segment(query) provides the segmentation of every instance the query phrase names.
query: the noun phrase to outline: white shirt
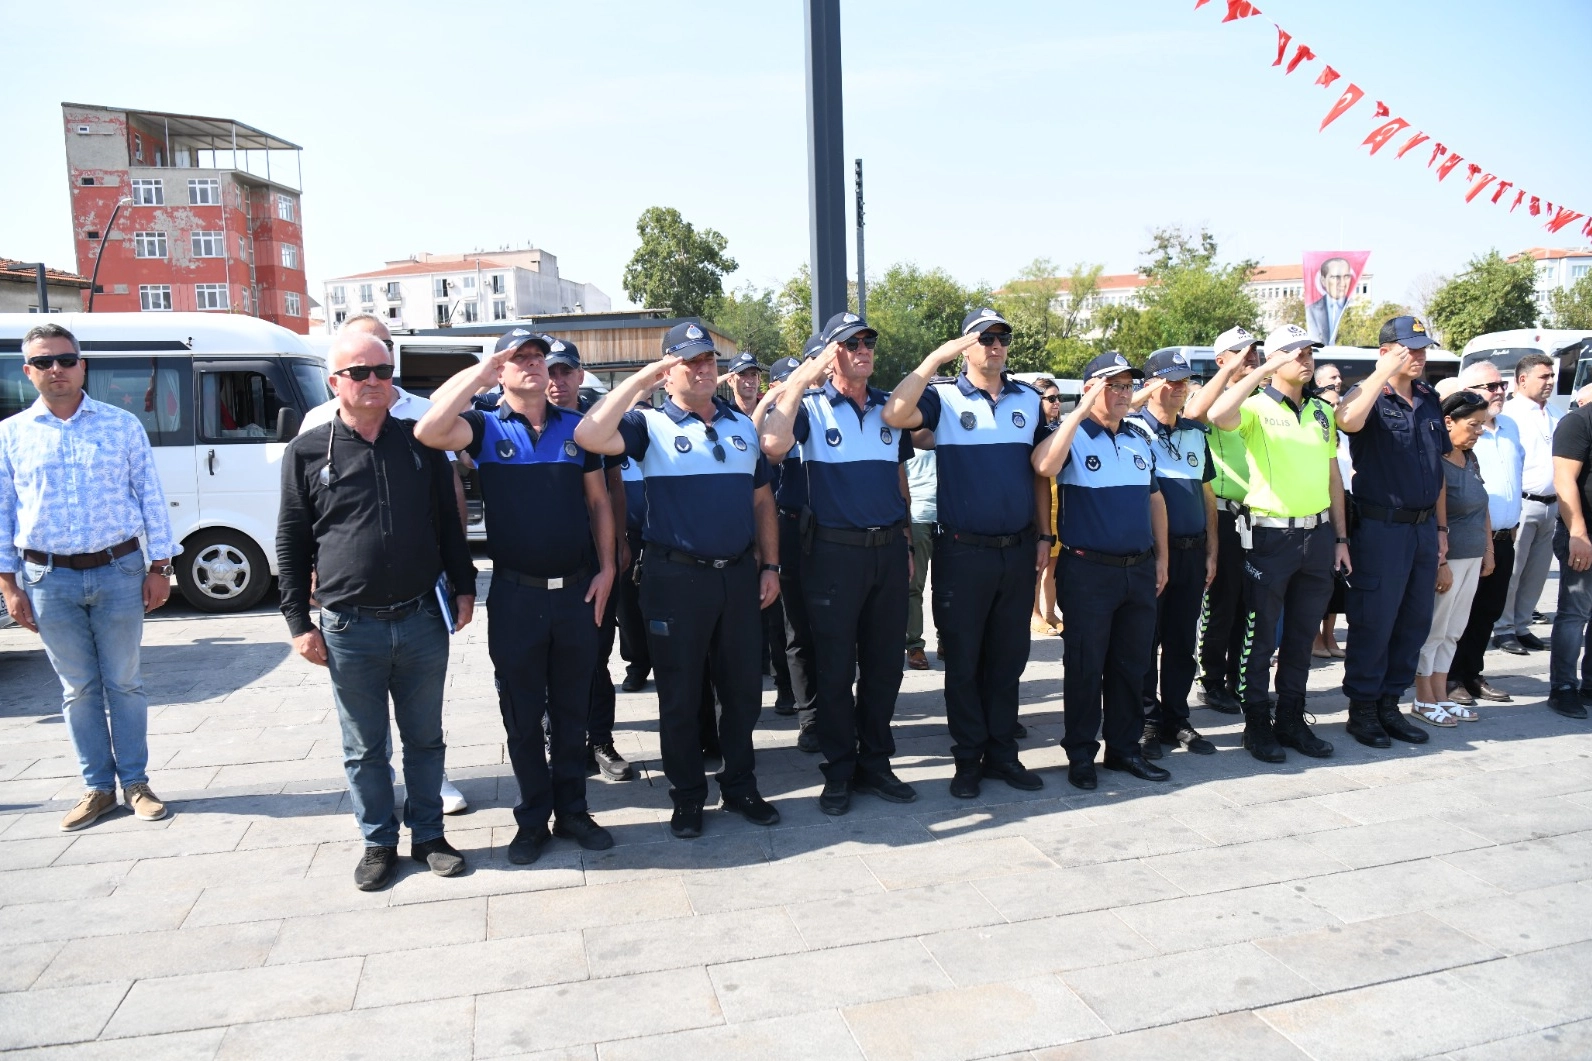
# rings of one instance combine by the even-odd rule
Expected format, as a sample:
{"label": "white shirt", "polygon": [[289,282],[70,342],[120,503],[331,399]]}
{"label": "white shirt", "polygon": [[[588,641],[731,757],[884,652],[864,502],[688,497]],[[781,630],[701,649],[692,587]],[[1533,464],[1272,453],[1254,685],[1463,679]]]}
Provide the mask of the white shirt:
{"label": "white shirt", "polygon": [[[417,421],[431,408],[432,403],[429,399],[410,393],[394,385],[397,399],[389,409],[389,413],[397,420]],[[338,400],[334,398],[310,410],[305,416],[299,431],[304,432],[332,421],[338,410]],[[451,462],[456,460],[454,453],[447,450],[446,455]]]}
{"label": "white shirt", "polygon": [[1552,437],[1560,417],[1556,411],[1545,405],[1540,406],[1533,400],[1518,395],[1506,401],[1499,416],[1510,418],[1518,428],[1520,444],[1524,452],[1524,467],[1521,483],[1523,493],[1550,496],[1555,493],[1553,476]]}

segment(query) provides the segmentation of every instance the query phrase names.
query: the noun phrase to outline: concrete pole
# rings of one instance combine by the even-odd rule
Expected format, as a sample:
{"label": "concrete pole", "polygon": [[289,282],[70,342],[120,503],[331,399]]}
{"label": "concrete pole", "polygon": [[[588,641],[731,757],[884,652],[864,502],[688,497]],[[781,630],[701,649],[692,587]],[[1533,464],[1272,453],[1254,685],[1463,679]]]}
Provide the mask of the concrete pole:
{"label": "concrete pole", "polygon": [[810,258],[814,331],[818,332],[830,317],[847,309],[843,121],[839,0],[805,0],[807,99],[809,162]]}
{"label": "concrete pole", "polygon": [[866,318],[866,281],[864,247],[864,212],[863,167],[861,158],[855,160],[855,211],[856,233],[856,277],[858,300],[858,314]]}

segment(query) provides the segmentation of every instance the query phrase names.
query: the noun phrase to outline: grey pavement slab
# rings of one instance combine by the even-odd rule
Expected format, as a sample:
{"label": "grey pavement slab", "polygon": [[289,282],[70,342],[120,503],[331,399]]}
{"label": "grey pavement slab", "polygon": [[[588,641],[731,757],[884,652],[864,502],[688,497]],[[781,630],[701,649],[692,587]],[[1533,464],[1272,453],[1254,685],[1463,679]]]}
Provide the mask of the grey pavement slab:
{"label": "grey pavement slab", "polygon": [[[531,937],[501,939],[375,954],[364,959],[355,1006],[359,1008],[384,1007],[442,997],[467,996],[582,980],[588,977],[588,964],[580,932],[564,932]],[[416,970],[425,970],[425,975],[417,977]]]}
{"label": "grey pavement slab", "polygon": [[905,997],[844,1008],[842,1013],[869,1061],[954,1061],[1056,1045],[1104,1034],[1108,1031],[1096,1015],[1054,975]]}
{"label": "grey pavement slab", "polygon": [[862,1061],[863,1055],[838,1012],[829,1010],[795,1017],[781,1017],[600,1044],[598,1050],[599,1061],[739,1061],[755,1057],[759,1061]]}
{"label": "grey pavement slab", "polygon": [[1153,956],[1119,964],[1075,969],[1062,974],[1062,979],[1114,1031],[1122,1032],[1242,1010],[1314,994],[1316,987],[1252,944],[1240,943],[1198,951]]}
{"label": "grey pavement slab", "polygon": [[1307,1061],[1307,1056],[1269,1025],[1250,1012],[1235,1012],[1212,1017],[1191,1020],[1034,1051],[1033,1061],[1165,1061],[1171,1057],[1187,1061]]}
{"label": "grey pavement slab", "polygon": [[339,1011],[351,1008],[363,960],[351,958],[295,965],[200,973],[140,980],[129,991],[103,1033],[107,1039],[236,1024],[267,1019]]}
{"label": "grey pavement slab", "polygon": [[279,1061],[286,1058],[379,1058],[385,1061],[468,1061],[473,1051],[474,1002],[468,997],[236,1025],[228,1028],[215,1057],[216,1061]]}
{"label": "grey pavement slab", "polygon": [[1407,913],[1258,941],[1257,946],[1324,991],[1337,991],[1482,962],[1501,956],[1499,951],[1425,913]]}
{"label": "grey pavement slab", "polygon": [[578,1046],[596,1041],[656,1035],[722,1023],[722,1011],[704,968],[647,973],[485,995],[476,999],[475,1056],[485,1058]]}
{"label": "grey pavement slab", "polygon": [[921,994],[955,986],[948,974],[918,939],[898,939],[712,965],[708,971],[727,1021],[734,1023],[821,1010],[912,994]]}

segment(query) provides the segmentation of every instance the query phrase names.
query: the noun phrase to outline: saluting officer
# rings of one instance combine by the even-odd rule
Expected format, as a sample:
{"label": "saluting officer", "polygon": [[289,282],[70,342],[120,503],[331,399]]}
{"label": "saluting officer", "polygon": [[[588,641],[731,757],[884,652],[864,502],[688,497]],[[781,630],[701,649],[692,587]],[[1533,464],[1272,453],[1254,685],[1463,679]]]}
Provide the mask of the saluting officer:
{"label": "saluting officer", "polygon": [[[1224,431],[1212,424],[1208,439],[1212,476],[1211,485],[1217,504],[1217,571],[1205,595],[1200,624],[1200,701],[1220,713],[1237,714],[1242,709],[1236,695],[1244,630],[1243,591],[1243,549],[1236,530],[1236,519],[1242,510],[1247,492],[1247,456],[1243,440],[1236,431]],[[1191,420],[1208,424],[1210,408],[1238,378],[1259,365],[1256,337],[1240,326],[1222,333],[1214,343],[1217,372],[1189,401],[1184,414]]]}
{"label": "saluting officer", "polygon": [[781,460],[795,446],[808,477],[809,526],[803,537],[802,590],[812,631],[817,677],[817,735],[825,758],[820,810],[829,815],[845,814],[853,789],[896,803],[913,802],[917,793],[894,774],[889,763],[895,748],[890,726],[902,677],[899,655],[905,632],[909,565],[909,530],[903,463],[912,450],[905,431],[885,425],[882,414],[889,395],[869,386],[878,334],[860,316],[847,312],[833,316],[824,328],[825,352],[796,370],[762,422],[762,445],[770,460]]}
{"label": "saluting officer", "polygon": [[1064,747],[1069,761],[1068,781],[1076,787],[1090,791],[1098,785],[1094,761],[1102,728],[1107,749],[1102,765],[1151,781],[1167,781],[1169,772],[1145,760],[1141,748],[1141,694],[1155,635],[1158,595],[1166,584],[1169,566],[1167,508],[1158,486],[1148,430],[1126,421],[1138,371],[1119,353],[1109,352],[1092,359],[1083,372],[1085,390],[1077,406],[1033,455],[1034,470],[1047,477],[1059,474],[1060,583],[1065,633]]}
{"label": "saluting officer", "polygon": [[1188,699],[1196,673],[1195,647],[1202,600],[1217,571],[1216,499],[1210,483],[1213,473],[1204,426],[1182,415],[1193,370],[1180,350],[1154,353],[1145,363],[1147,401],[1128,421],[1147,431],[1155,461],[1155,477],[1167,514],[1169,555],[1167,581],[1157,601],[1157,625],[1142,689],[1145,712],[1142,747],[1145,759],[1160,759],[1163,740],[1198,754],[1214,754],[1215,748],[1190,723]]}
{"label": "saluting officer", "polygon": [[[573,440],[580,414],[549,402],[546,358],[555,339],[517,327],[500,337],[490,358],[451,377],[432,396],[432,407],[415,426],[415,438],[434,449],[467,451],[479,467],[493,568],[488,636],[510,759],[522,797],[514,812],[518,830],[506,853],[515,864],[535,862],[548,840],[547,820],[553,816],[553,835],[572,838],[589,850],[611,848],[613,838],[588,814],[584,750],[599,632],[615,572],[614,528],[601,458]],[[501,380],[503,397],[494,410],[470,409],[473,394]],[[543,714],[548,716],[551,758],[544,749]]]}
{"label": "saluting officer", "polygon": [[1452,447],[1437,393],[1422,379],[1430,337],[1422,323],[1411,315],[1389,319],[1379,331],[1380,355],[1373,374],[1345,395],[1336,412],[1338,427],[1349,433],[1357,523],[1350,535],[1354,572],[1349,576],[1346,605],[1349,628],[1343,687],[1350,700],[1347,732],[1363,744],[1378,748],[1390,747],[1390,736],[1410,743],[1426,743],[1428,734],[1403,717],[1399,702],[1410,685],[1434,614],[1436,569],[1446,553],[1446,495],[1441,460]]}
{"label": "saluting officer", "polygon": [[[624,455],[641,464],[647,500],[641,603],[659,695],[661,753],[674,807],[670,829],[678,838],[700,837],[707,792],[699,717],[705,673],[709,674],[720,703],[719,734],[723,768],[717,775],[722,809],[739,813],[757,825],[775,825],[780,813],[757,793],[752,735],[760,710],[761,611],[779,594],[778,534],[767,466],[751,421],[715,395],[718,379],[714,343],[698,324],[676,324],[663,337],[663,358],[627,379],[595,406],[576,431],[576,443],[599,454]],[[631,408],[661,383],[669,393],[661,409]]]}
{"label": "saluting officer", "polygon": [[[1035,530],[1049,525],[1049,480],[1036,474],[1031,453],[1047,429],[1037,390],[1005,372],[1011,325],[992,308],[972,311],[962,322],[961,335],[936,349],[892,391],[883,418],[889,428],[932,430],[938,459],[938,534],[934,553],[933,612],[946,668],[944,697],[956,768],[949,792],[960,799],[978,796],[981,776],[996,777],[1023,791],[1043,788],[1043,780],[1017,760],[1018,685],[1029,654],[1029,623],[1037,573],[1045,569],[1051,536]],[[966,367],[955,379],[935,379],[936,370],[964,355]]]}
{"label": "saluting officer", "polygon": [[[1248,538],[1243,565],[1245,592],[1245,637],[1238,691],[1245,715],[1244,744],[1255,758],[1268,762],[1285,761],[1284,745],[1316,758],[1331,756],[1332,745],[1314,736],[1305,721],[1305,701],[1312,645],[1334,586],[1334,568],[1350,570],[1343,488],[1337,461],[1337,436],[1332,405],[1304,393],[1314,376],[1314,349],[1320,344],[1295,324],[1273,330],[1266,339],[1267,360],[1222,395],[1209,412],[1215,427],[1237,433],[1245,442],[1248,467],[1247,513],[1239,518],[1239,534]],[[1267,674],[1274,647],[1278,650],[1276,721],[1273,727]],[[1279,614],[1283,622],[1282,643],[1274,645]],[[1250,393],[1269,376],[1272,383],[1257,394]]]}

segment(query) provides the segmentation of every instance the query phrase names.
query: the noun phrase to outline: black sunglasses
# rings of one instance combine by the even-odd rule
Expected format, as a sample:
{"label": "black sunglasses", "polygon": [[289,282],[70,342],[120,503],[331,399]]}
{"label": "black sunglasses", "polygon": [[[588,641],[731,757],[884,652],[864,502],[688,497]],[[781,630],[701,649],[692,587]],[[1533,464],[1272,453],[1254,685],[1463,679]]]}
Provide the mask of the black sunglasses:
{"label": "black sunglasses", "polygon": [[1060,403],[1062,399],[1058,393],[1057,395],[1046,395],[1041,397],[1042,402],[1049,403]]}
{"label": "black sunglasses", "polygon": [[64,369],[69,369],[76,366],[81,359],[77,354],[69,355],[43,356],[29,358],[26,363],[37,370],[44,371],[56,365]]}
{"label": "black sunglasses", "polygon": [[994,346],[997,341],[1004,347],[1009,346],[1010,333],[987,330],[979,334],[978,343],[986,347]]}
{"label": "black sunglasses", "polygon": [[856,352],[860,347],[871,351],[877,348],[877,336],[854,336],[844,341],[843,345],[848,352]]}
{"label": "black sunglasses", "polygon": [[712,449],[713,456],[718,463],[726,463],[726,454],[717,434],[716,429],[710,425],[704,425],[705,435],[706,439],[713,444]]}
{"label": "black sunglasses", "polygon": [[336,376],[343,376],[355,382],[364,382],[373,374],[380,380],[390,380],[394,373],[394,366],[388,363],[373,366],[361,365],[350,366],[330,374]]}
{"label": "black sunglasses", "polygon": [[1474,385],[1470,390],[1484,389],[1490,392],[1497,392],[1506,390],[1508,386],[1506,382],[1500,381]]}

